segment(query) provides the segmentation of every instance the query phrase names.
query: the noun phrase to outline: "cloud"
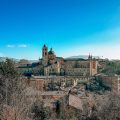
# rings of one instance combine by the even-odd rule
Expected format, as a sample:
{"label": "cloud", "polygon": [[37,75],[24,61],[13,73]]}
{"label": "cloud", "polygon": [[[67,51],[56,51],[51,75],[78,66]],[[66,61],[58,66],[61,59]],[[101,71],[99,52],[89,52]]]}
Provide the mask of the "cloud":
{"label": "cloud", "polygon": [[23,44],[16,45],[12,44],[8,44],[7,47],[10,48],[27,48],[28,46],[29,45]]}
{"label": "cloud", "polygon": [[17,46],[13,45],[10,45],[10,44],[6,46],[9,48],[15,48]]}
{"label": "cloud", "polygon": [[29,46],[25,44],[21,44],[17,46],[20,48],[27,48]]}

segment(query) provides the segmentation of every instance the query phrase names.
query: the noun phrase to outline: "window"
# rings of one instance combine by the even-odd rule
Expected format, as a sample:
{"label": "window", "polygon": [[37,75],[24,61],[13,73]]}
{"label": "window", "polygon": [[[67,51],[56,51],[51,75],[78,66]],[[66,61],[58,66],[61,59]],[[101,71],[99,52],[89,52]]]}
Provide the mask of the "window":
{"label": "window", "polygon": [[47,52],[45,52],[45,55],[47,55]]}

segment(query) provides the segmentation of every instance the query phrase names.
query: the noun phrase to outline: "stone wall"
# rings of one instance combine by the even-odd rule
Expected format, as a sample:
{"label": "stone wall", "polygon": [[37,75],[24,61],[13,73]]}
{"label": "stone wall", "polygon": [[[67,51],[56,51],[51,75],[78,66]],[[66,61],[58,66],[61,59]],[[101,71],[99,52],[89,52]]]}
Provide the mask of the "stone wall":
{"label": "stone wall", "polygon": [[65,71],[65,75],[76,76],[92,76],[96,74],[97,74],[97,66],[98,64],[96,60],[84,60],[80,61],[66,61],[65,64],[65,68],[64,66]]}
{"label": "stone wall", "polygon": [[37,90],[41,91],[45,91],[49,90],[50,85],[51,86],[55,89],[59,89],[61,87],[70,87],[74,86],[78,84],[82,81],[82,82],[84,81],[88,81],[89,79],[89,77],[85,77],[75,76],[71,77],[73,76],[34,76],[36,77],[32,77],[29,81],[28,79],[28,83],[29,87],[31,87]]}
{"label": "stone wall", "polygon": [[73,95],[69,95],[69,105],[76,108],[76,109],[83,110],[83,107],[81,99],[77,96]]}
{"label": "stone wall", "polygon": [[111,88],[113,92],[114,91],[118,91],[119,93],[120,89],[120,76],[98,76],[99,79],[102,80],[103,84]]}
{"label": "stone wall", "polygon": [[89,68],[68,68],[70,69],[66,69],[65,73],[66,75],[75,76],[89,76],[90,72],[89,73]]}

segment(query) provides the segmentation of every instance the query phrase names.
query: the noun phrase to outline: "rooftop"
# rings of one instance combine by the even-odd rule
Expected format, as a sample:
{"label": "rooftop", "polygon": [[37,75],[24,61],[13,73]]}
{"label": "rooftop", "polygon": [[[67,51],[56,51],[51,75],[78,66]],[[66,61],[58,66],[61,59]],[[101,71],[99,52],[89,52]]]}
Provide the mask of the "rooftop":
{"label": "rooftop", "polygon": [[26,94],[29,96],[32,96],[30,95],[35,96],[42,96],[46,95],[51,96],[49,95],[62,96],[67,95],[67,92],[63,91],[48,91],[42,92],[38,90],[33,89],[32,87],[28,87],[26,90]]}

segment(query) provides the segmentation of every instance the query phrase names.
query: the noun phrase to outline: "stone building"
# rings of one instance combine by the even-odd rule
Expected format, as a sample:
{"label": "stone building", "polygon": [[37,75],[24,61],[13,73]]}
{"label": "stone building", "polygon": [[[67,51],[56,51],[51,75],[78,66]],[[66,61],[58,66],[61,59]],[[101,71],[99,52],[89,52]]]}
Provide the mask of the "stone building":
{"label": "stone building", "polygon": [[75,76],[92,76],[96,74],[97,74],[97,61],[93,59],[94,60],[90,59],[86,60],[82,59],[77,59],[79,60],[67,60],[65,63],[65,73],[66,75]]}
{"label": "stone building", "polygon": [[[90,94],[85,95],[87,94],[78,94],[80,95],[73,94],[69,94],[69,105],[77,109],[81,110],[81,114],[87,116],[85,115],[90,115],[91,113],[91,111],[94,105],[94,100],[92,95]],[[86,108],[87,106],[87,110]]]}
{"label": "stone building", "polygon": [[41,75],[48,76],[52,75],[61,76],[78,76],[83,77],[81,76],[88,77],[93,76],[97,74],[98,65],[98,61],[95,59],[93,59],[91,55],[89,55],[88,59],[80,59],[82,58],[74,59],[64,59],[61,57],[57,57],[55,53],[52,48],[49,51],[48,48],[45,44],[42,49],[42,58],[38,61],[35,63],[30,64],[29,61],[23,60],[20,61],[18,67],[21,72],[22,70],[22,73],[28,73],[28,72],[35,75]]}
{"label": "stone building", "polygon": [[102,80],[103,84],[108,87],[111,88],[112,91],[115,91],[120,92],[120,76],[116,75],[117,76],[112,76],[102,75],[98,75],[100,76],[96,76],[101,80]]}
{"label": "stone building", "polygon": [[74,87],[79,84],[86,81],[86,82],[89,81],[90,78],[88,77],[72,76],[54,76],[50,75],[52,76],[31,76],[30,80],[29,78],[28,81],[28,87],[31,87],[36,90],[43,91],[59,90],[65,90],[65,88],[69,88],[67,89]]}
{"label": "stone building", "polygon": [[25,66],[30,65],[30,62],[28,60],[22,59],[17,63],[17,66]]}
{"label": "stone building", "polygon": [[52,49],[52,47],[48,53],[48,48],[45,44],[42,49],[42,57],[41,62],[44,66],[44,73],[45,77],[47,74],[47,76],[52,75],[59,75],[76,76],[92,76],[96,74],[97,74],[97,69],[98,63],[96,59],[92,59],[92,57],[93,56],[89,55],[88,59],[84,60],[86,59],[64,59],[61,57],[56,57],[55,53]]}
{"label": "stone building", "polygon": [[45,44],[42,49],[42,59],[40,60],[40,64],[41,62],[44,67],[44,73],[45,77],[47,75],[60,75],[61,71],[61,67],[64,63],[64,61],[62,57],[56,57],[55,53],[51,47],[50,51],[48,51],[48,48]]}

